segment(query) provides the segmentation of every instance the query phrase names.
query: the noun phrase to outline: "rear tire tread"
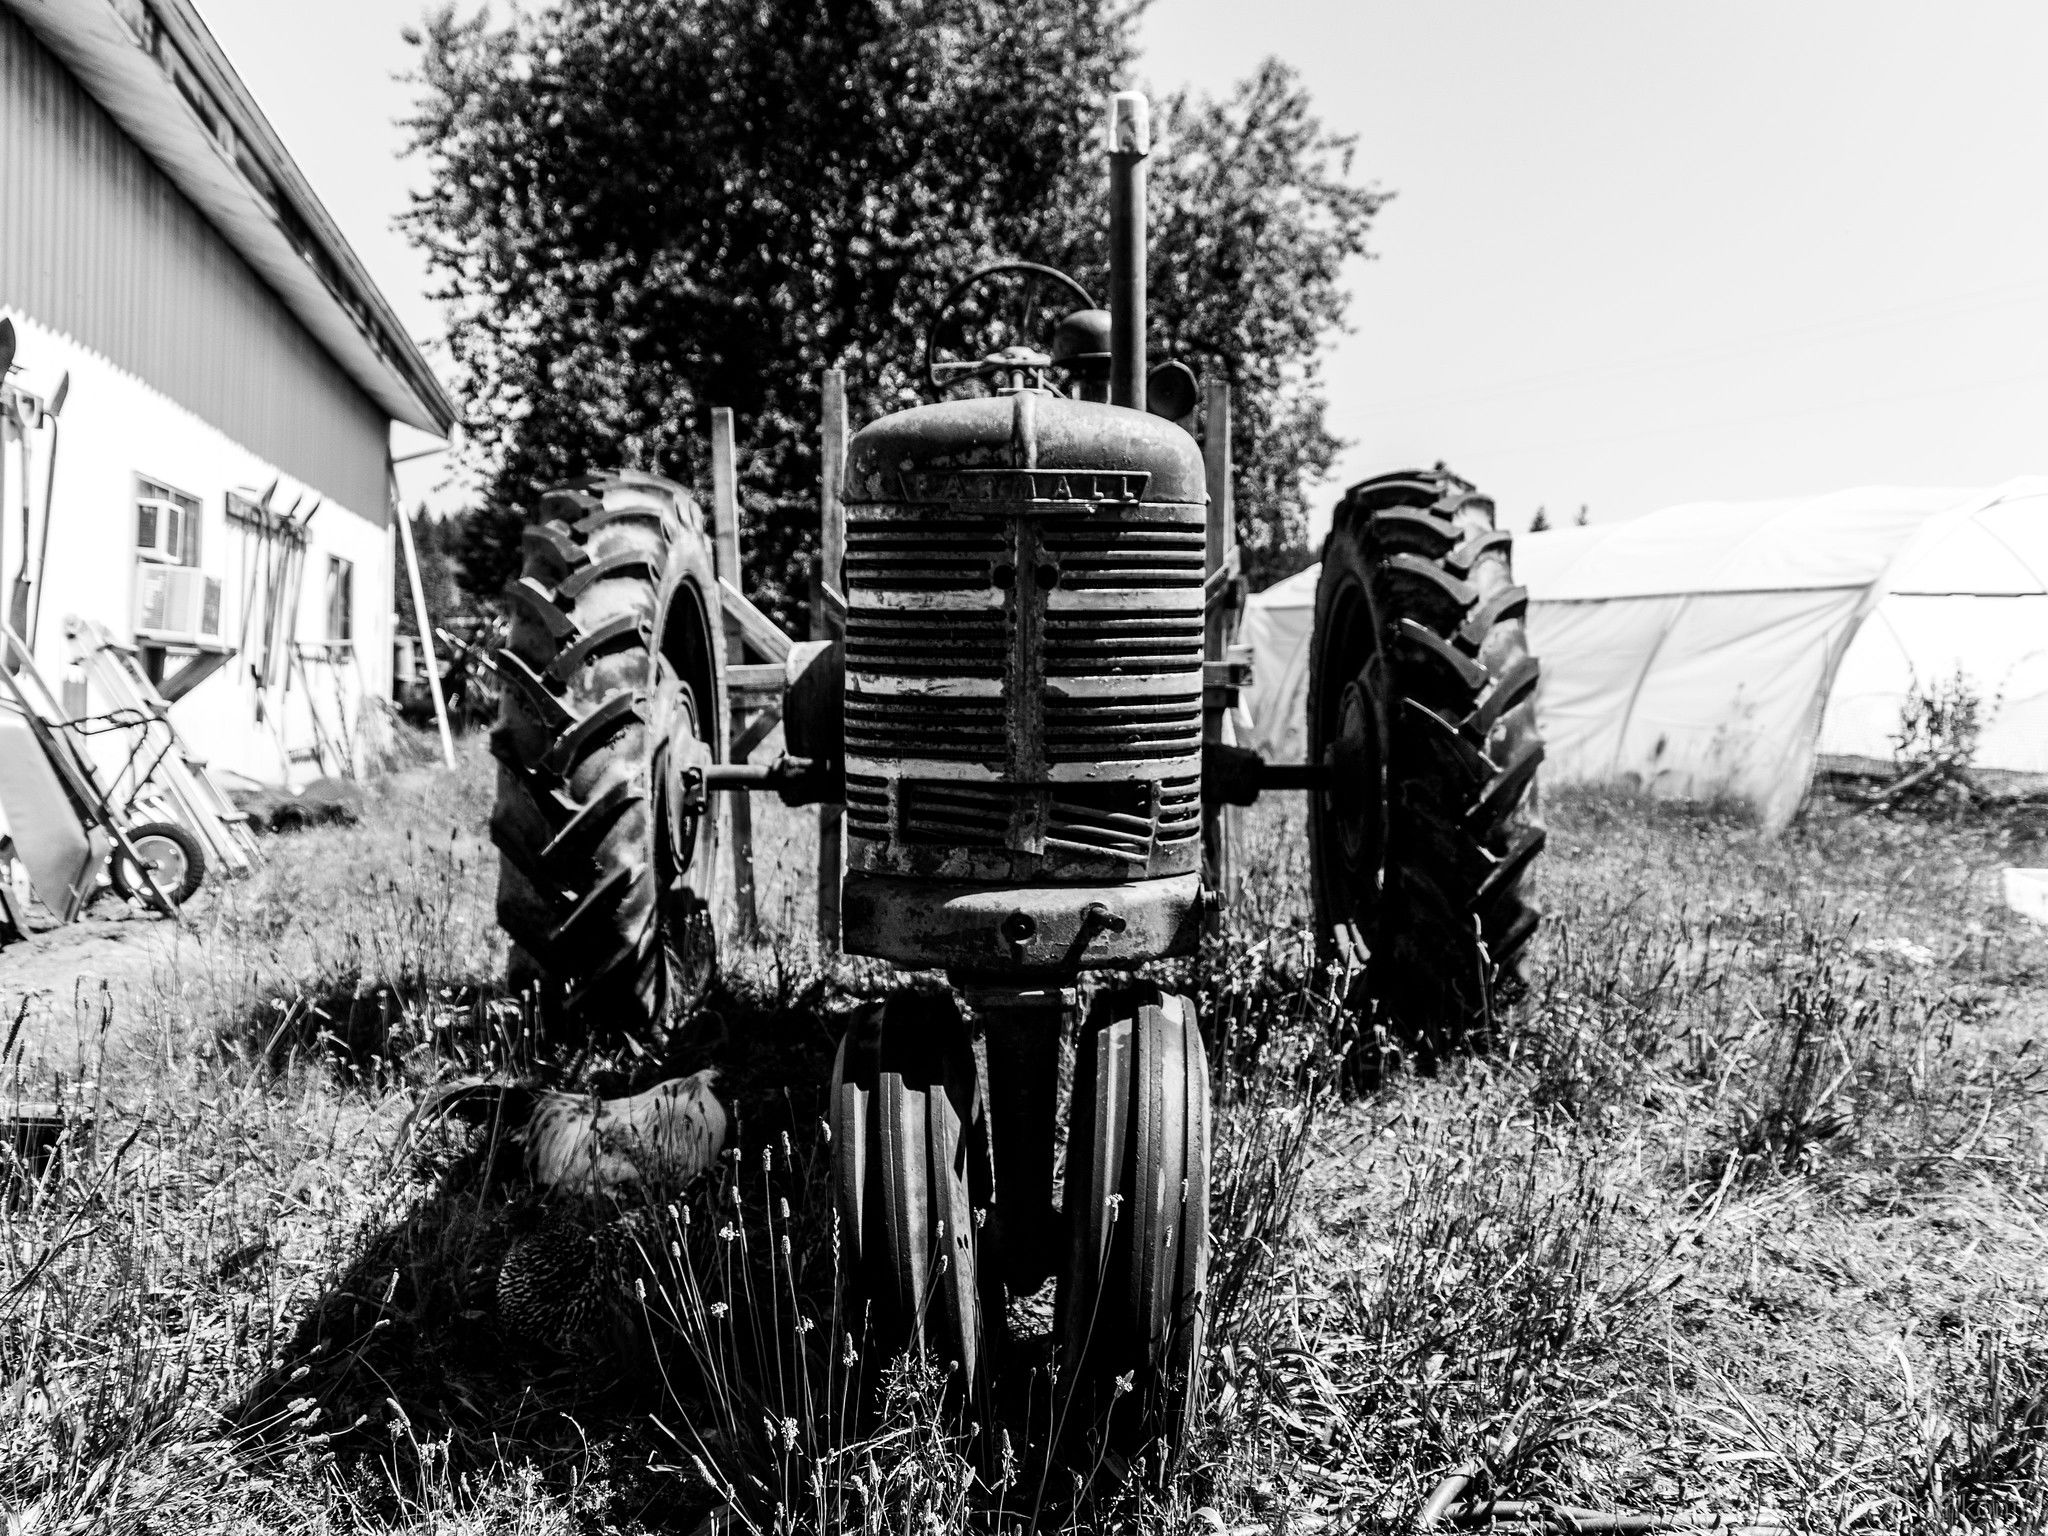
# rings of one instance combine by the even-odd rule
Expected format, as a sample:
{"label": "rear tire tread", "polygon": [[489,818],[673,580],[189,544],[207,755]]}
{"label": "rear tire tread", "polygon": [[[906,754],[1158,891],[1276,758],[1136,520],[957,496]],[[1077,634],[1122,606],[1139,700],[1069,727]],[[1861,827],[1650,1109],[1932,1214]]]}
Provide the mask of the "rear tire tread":
{"label": "rear tire tread", "polygon": [[[1323,609],[1353,577],[1367,596],[1383,681],[1385,836],[1376,895],[1359,896],[1356,879],[1318,880],[1319,915],[1327,937],[1339,922],[1353,922],[1370,948],[1366,984],[1375,1005],[1402,1038],[1433,1045],[1485,1028],[1497,997],[1520,982],[1514,962],[1538,922],[1520,889],[1545,837],[1533,814],[1533,784],[1543,756],[1531,700],[1541,672],[1526,646],[1527,592],[1511,580],[1511,535],[1495,526],[1493,502],[1443,468],[1385,476],[1353,487],[1339,507],[1327,548],[1316,644],[1331,621]],[[1358,902],[1358,911],[1330,910],[1330,902]],[[1312,700],[1328,697],[1329,681],[1312,687]]]}
{"label": "rear tire tread", "polygon": [[[515,943],[515,966],[536,973],[550,1022],[577,1026],[583,1032],[647,1037],[672,1023],[664,1014],[675,1002],[659,928],[676,904],[657,888],[656,719],[669,711],[654,628],[665,576],[681,558],[708,572],[712,561],[702,520],[682,488],[645,475],[589,476],[542,493],[541,520],[522,534],[524,570],[510,589],[513,626],[498,659],[505,685],[490,748],[501,765],[491,833],[500,855],[499,922]],[[716,862],[708,833],[693,857]],[[708,577],[678,573],[702,586]]]}

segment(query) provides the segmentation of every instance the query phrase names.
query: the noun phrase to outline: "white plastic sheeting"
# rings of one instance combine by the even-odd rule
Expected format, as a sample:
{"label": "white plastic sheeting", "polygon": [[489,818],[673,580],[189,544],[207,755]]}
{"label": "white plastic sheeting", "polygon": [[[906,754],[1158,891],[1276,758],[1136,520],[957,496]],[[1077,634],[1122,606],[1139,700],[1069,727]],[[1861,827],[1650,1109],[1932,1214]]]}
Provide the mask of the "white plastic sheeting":
{"label": "white plastic sheeting", "polygon": [[1311,636],[1319,565],[1312,566],[1250,597],[1238,640],[1252,648],[1253,678],[1251,689],[1240,691],[1239,738],[1271,761],[1297,763],[1306,758],[1306,703]]}
{"label": "white plastic sheeting", "polygon": [[[1515,546],[1516,577],[1531,590],[1530,641],[1545,670],[1539,698],[1550,782],[1625,780],[1672,797],[1743,799],[1772,827],[1788,821],[1808,788],[1817,752],[1887,761],[1905,698],[1961,671],[1987,706],[1978,764],[2017,773],[2048,773],[2048,480],[2027,478],[1990,491],[1881,487],[1767,503],[1703,503],[1674,507],[1632,521],[1522,536]],[[1299,761],[1305,749],[1306,669],[1317,570],[1312,569],[1253,597],[1244,635],[1255,651],[1250,740],[1274,760]]]}
{"label": "white plastic sheeting", "polygon": [[1818,749],[1823,756],[1888,760],[1902,705],[1911,687],[1930,688],[1961,671],[1984,703],[1983,726],[1976,761],[1979,768],[2022,775],[2048,775],[2048,482],[2029,479],[2000,488],[1915,540],[1889,572],[1882,594],[1848,648],[1832,687]]}

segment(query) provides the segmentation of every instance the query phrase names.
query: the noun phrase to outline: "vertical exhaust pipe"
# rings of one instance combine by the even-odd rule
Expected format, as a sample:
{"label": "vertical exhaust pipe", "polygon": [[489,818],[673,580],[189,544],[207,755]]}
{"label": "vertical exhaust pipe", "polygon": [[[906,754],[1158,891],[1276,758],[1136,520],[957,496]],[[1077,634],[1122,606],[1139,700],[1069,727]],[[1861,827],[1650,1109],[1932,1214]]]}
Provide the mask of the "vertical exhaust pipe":
{"label": "vertical exhaust pipe", "polygon": [[1110,218],[1111,359],[1110,404],[1142,410],[1146,407],[1147,246],[1145,216],[1145,160],[1150,150],[1148,101],[1142,92],[1126,91],[1113,96],[1110,129],[1111,200]]}

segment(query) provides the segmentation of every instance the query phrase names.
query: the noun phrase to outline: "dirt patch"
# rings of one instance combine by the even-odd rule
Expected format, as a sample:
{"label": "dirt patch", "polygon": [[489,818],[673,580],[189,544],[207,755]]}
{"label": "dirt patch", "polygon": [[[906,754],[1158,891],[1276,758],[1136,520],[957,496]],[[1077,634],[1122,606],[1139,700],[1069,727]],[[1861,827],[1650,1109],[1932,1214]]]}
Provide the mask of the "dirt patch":
{"label": "dirt patch", "polygon": [[104,902],[79,923],[54,927],[0,950],[0,1029],[13,1030],[18,1019],[21,1026],[16,1044],[24,1067],[66,1070],[97,1058],[103,1015],[111,1009],[109,1045],[125,1046],[148,1016],[140,1001],[175,971],[178,951],[193,941],[168,921]]}

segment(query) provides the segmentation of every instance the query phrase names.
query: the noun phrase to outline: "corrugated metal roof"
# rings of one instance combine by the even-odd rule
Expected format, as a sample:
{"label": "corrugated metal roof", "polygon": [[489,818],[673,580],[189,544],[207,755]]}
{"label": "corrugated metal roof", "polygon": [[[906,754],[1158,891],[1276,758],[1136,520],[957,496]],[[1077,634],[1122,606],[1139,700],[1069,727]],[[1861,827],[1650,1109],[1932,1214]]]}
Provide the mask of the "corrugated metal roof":
{"label": "corrugated metal roof", "polygon": [[[390,417],[223,236],[18,17],[0,8],[0,306],[80,343],[283,470],[365,517],[378,518],[384,509]],[[24,359],[50,368],[44,345],[24,340]]]}
{"label": "corrugated metal roof", "polygon": [[445,435],[455,422],[455,407],[211,36],[191,0],[0,0],[22,17],[119,125],[208,218],[332,356],[394,420]]}

